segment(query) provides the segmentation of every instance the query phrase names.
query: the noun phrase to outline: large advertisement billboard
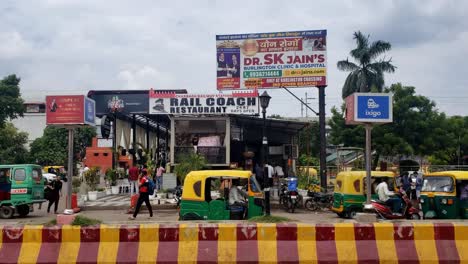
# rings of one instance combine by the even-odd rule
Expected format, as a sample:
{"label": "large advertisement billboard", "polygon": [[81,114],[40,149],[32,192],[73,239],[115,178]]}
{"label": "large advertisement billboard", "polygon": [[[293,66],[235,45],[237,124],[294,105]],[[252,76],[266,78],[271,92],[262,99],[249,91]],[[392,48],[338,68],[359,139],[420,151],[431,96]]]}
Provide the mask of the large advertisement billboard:
{"label": "large advertisement billboard", "polygon": [[217,90],[223,90],[264,88],[297,87],[327,86],[327,81],[326,30],[316,30],[312,31],[302,31],[246,34],[228,35],[216,35],[217,59]]}
{"label": "large advertisement billboard", "polygon": [[255,115],[259,113],[258,93],[257,91],[247,92],[234,92],[230,95],[226,94],[214,94],[210,95],[206,94],[181,94],[161,92],[156,92],[151,90],[149,94],[149,113],[154,114],[195,115],[221,115],[232,114]]}
{"label": "large advertisement billboard", "polygon": [[60,96],[46,96],[46,121],[47,125],[79,125],[84,124],[95,125],[95,101],[82,95],[62,95]]}

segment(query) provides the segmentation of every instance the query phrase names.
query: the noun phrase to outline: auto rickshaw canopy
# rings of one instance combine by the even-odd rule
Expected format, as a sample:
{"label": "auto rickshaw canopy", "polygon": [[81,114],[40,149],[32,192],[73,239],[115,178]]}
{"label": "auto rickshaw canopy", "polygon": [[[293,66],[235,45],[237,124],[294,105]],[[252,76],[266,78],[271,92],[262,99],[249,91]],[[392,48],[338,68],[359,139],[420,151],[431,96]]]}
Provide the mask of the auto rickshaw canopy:
{"label": "auto rickshaw canopy", "polygon": [[441,172],[436,172],[425,174],[424,173],[424,177],[429,176],[427,177],[440,176],[450,176],[456,179],[457,180],[468,180],[468,171],[439,171]]}
{"label": "auto rickshaw canopy", "polygon": [[[366,171],[344,171],[337,174],[336,181],[334,191],[335,192],[350,194],[362,194],[365,188],[361,188],[363,184],[363,180],[366,176]],[[384,178],[386,177],[395,178],[395,174],[390,171],[371,171],[371,178]]]}
{"label": "auto rickshaw canopy", "polygon": [[184,185],[182,197],[183,200],[201,201],[205,201],[205,196],[206,180],[209,178],[218,178],[222,180],[229,179],[249,179],[252,175],[251,171],[231,170],[206,170],[202,171],[193,171],[188,174],[187,175],[184,181]]}

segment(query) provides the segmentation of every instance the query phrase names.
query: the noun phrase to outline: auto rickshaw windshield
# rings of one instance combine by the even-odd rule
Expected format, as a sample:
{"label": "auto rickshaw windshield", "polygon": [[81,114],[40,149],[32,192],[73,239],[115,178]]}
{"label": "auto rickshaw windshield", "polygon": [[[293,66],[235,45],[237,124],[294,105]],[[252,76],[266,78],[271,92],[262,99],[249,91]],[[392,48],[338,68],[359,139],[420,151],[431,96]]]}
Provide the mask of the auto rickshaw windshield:
{"label": "auto rickshaw windshield", "polygon": [[430,176],[432,177],[428,177],[424,178],[423,186],[421,191],[424,192],[453,192],[454,188],[454,183],[452,177],[446,176]]}
{"label": "auto rickshaw windshield", "polygon": [[262,190],[259,183],[258,182],[254,176],[252,175],[250,178],[250,188],[252,191],[253,192],[261,192]]}

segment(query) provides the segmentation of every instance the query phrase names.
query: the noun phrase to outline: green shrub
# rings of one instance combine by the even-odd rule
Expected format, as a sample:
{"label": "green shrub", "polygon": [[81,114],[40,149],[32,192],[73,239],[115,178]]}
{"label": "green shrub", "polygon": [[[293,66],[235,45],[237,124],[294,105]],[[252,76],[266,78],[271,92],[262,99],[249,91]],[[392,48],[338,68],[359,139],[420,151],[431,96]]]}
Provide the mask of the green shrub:
{"label": "green shrub", "polygon": [[84,173],[84,175],[85,181],[91,191],[96,191],[97,185],[99,181],[100,173],[100,168],[98,167],[93,167]]}
{"label": "green shrub", "polygon": [[78,216],[77,215],[72,223],[72,225],[79,226],[90,226],[97,225],[103,222],[97,219],[94,219],[79,215]]}
{"label": "green shrub", "polygon": [[79,189],[81,185],[81,180],[77,177],[72,177],[72,192],[74,193],[78,193],[79,191]]}
{"label": "green shrub", "polygon": [[180,163],[176,165],[174,171],[181,183],[183,183],[186,176],[189,172],[203,169],[206,165],[206,161],[204,157],[200,155],[194,153],[181,157]]}
{"label": "green shrub", "polygon": [[118,174],[117,170],[110,168],[109,167],[106,171],[105,175],[106,179],[110,184],[112,186],[116,186],[117,184],[117,179],[119,175]]}
{"label": "green shrub", "polygon": [[263,223],[276,223],[287,222],[291,221],[291,220],[285,217],[283,217],[270,215],[268,216],[257,216],[250,219],[249,220],[250,222]]}

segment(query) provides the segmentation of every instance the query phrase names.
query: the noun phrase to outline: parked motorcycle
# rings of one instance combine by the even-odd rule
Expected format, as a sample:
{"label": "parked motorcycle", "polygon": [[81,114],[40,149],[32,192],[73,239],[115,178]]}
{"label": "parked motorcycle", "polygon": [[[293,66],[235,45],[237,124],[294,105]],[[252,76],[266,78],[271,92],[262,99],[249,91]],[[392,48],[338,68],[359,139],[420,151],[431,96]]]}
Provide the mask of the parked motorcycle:
{"label": "parked motorcycle", "polygon": [[177,186],[173,189],[169,189],[168,191],[174,195],[174,201],[176,202],[177,206],[178,207],[179,207],[181,200],[183,189],[183,187],[181,186]]}
{"label": "parked motorcycle", "polygon": [[420,209],[413,207],[412,203],[409,198],[403,190],[399,194],[401,195],[403,203],[402,213],[394,213],[390,207],[383,202],[378,200],[371,200],[371,203],[378,217],[385,219],[420,219]]}
{"label": "parked motorcycle", "polygon": [[296,191],[288,191],[287,194],[287,208],[288,212],[293,213],[294,213],[294,211],[298,206],[301,198],[298,192]]}
{"label": "parked motorcycle", "polygon": [[333,204],[333,194],[329,193],[313,192],[308,192],[308,197],[305,202],[304,205],[305,208],[311,211],[315,211],[321,209],[326,209],[330,208]]}

